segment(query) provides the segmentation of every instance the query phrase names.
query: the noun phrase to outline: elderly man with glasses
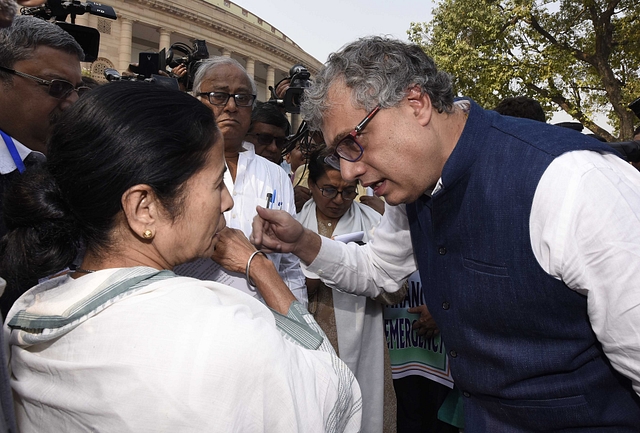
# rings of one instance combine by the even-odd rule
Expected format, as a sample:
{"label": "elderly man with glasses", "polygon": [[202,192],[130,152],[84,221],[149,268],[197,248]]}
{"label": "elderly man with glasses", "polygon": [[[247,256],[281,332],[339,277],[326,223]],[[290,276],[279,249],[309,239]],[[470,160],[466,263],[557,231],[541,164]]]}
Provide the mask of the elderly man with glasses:
{"label": "elderly man with glasses", "polygon": [[[234,207],[224,214],[229,227],[242,230],[246,236],[250,235],[252,222],[258,205],[284,210],[292,215],[296,214],[292,185],[284,169],[256,154],[253,144],[244,141],[250,127],[252,110],[256,99],[256,87],[253,80],[236,60],[226,57],[216,57],[204,60],[195,75],[193,90],[195,95],[212,110],[224,138],[224,149],[227,168],[224,177],[225,184],[234,199]],[[259,293],[243,275],[232,275],[213,263],[210,258],[179,266],[175,271],[181,274],[198,278],[222,280],[252,296],[260,299]],[[269,254],[285,283],[300,302],[306,306],[308,301],[304,275],[300,267],[299,259],[291,254]]]}
{"label": "elderly man with glasses", "polygon": [[448,354],[453,377],[464,402],[465,432],[640,432],[640,288],[637,277],[640,266],[640,174],[606,145],[579,133],[532,120],[515,118],[485,110],[469,99],[454,100],[451,80],[418,46],[386,38],[372,37],[353,42],[332,55],[305,95],[302,114],[313,127],[320,128],[334,155],[327,161],[339,167],[345,180],[358,179],[388,201],[387,210],[368,245],[340,244],[307,231],[285,214],[260,208],[251,240],[263,248],[293,252],[330,286],[355,288],[353,292],[373,296],[392,290],[418,267],[428,308],[440,330]]}

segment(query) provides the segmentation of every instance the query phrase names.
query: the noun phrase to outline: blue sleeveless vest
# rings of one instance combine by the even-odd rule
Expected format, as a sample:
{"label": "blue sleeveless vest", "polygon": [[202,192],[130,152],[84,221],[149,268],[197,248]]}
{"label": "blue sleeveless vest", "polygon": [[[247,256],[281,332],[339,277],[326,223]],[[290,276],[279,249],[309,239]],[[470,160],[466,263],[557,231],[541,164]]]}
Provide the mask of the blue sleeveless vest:
{"label": "blue sleeveless vest", "polygon": [[611,152],[609,146],[572,131],[538,122],[501,116],[472,103],[467,124],[442,173],[443,188],[431,197],[424,196],[407,207],[413,245],[429,309],[440,328],[448,350],[454,379],[464,396],[465,432],[548,432],[557,431],[594,432],[599,431],[640,432],[640,401],[627,380],[614,371],[601,349],[588,320],[586,298],[549,275],[539,265],[530,246],[529,218],[535,190],[543,173],[554,158],[568,151],[582,149]]}

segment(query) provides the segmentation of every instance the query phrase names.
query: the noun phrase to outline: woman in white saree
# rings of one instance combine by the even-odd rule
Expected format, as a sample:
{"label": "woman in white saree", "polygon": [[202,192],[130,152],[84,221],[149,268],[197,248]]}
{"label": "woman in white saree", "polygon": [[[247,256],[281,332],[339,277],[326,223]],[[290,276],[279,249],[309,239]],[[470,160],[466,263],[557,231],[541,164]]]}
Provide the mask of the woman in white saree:
{"label": "woman in white saree", "polygon": [[[224,163],[222,138],[209,109],[189,95],[147,83],[119,82],[101,86],[82,98],[63,114],[49,141],[48,161],[43,170],[23,177],[7,195],[6,220],[10,231],[0,244],[8,284],[25,276],[44,278],[71,264],[81,248],[85,251],[81,264],[66,275],[50,278],[21,295],[6,318],[4,334],[9,344],[11,380],[20,432],[359,432],[361,411],[360,390],[351,372],[338,358],[315,321],[294,298],[271,263],[237,231],[226,228],[222,213],[234,204],[223,183]],[[244,272],[261,293],[267,305],[221,283],[175,276],[173,266],[200,257],[212,257],[231,271]]]}
{"label": "woman in white saree", "polygon": [[[315,276],[306,270],[309,301],[309,310],[328,336],[341,359],[346,363],[355,375],[361,388],[363,396],[363,431],[381,433],[386,426],[383,422],[384,411],[389,409],[393,411],[396,406],[384,403],[385,367],[385,355],[386,345],[383,321],[383,305],[370,298],[343,292],[340,287],[330,289]],[[381,215],[370,207],[353,200],[357,194],[357,182],[343,180],[339,171],[324,163],[324,153],[322,149],[311,154],[308,165],[309,183],[312,199],[305,204],[296,218],[303,226],[323,236],[331,238],[336,236],[359,233],[362,241],[367,242],[370,231],[380,222]],[[388,424],[393,424],[395,413],[390,413],[385,417]],[[390,375],[387,380],[388,393],[392,393]]]}

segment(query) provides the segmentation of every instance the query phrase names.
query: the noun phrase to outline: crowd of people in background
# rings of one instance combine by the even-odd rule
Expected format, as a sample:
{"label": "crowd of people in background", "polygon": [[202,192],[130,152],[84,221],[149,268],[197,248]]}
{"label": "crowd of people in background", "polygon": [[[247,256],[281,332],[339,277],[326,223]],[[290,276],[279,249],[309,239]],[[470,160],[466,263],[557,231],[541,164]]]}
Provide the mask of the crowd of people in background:
{"label": "crowd of people in background", "polygon": [[0,277],[3,332],[0,336],[0,432],[146,431],[438,433],[467,432],[640,432],[640,289],[634,280],[640,261],[640,173],[598,138],[549,124],[540,102],[526,96],[505,99],[496,107],[481,107],[468,98],[454,98],[451,79],[416,45],[384,37],[364,37],[333,53],[305,93],[301,111],[311,133],[296,142],[287,113],[273,101],[257,101],[257,85],[239,62],[227,56],[200,61],[190,92],[135,80],[101,84],[82,75],[83,50],[73,37],[52,23],[11,12],[0,30]]}

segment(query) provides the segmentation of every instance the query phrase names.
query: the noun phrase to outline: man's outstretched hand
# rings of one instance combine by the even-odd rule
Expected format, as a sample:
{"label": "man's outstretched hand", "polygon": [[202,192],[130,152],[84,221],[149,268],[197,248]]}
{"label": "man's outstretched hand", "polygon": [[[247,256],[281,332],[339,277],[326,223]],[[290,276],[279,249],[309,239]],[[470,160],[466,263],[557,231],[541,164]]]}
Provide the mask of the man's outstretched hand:
{"label": "man's outstretched hand", "polygon": [[286,253],[293,253],[307,264],[311,263],[316,256],[320,248],[322,241],[318,235],[305,228],[288,213],[284,211],[268,209],[258,206],[257,208],[257,214],[254,218],[252,225],[252,232],[249,239],[257,248],[271,252]]}

